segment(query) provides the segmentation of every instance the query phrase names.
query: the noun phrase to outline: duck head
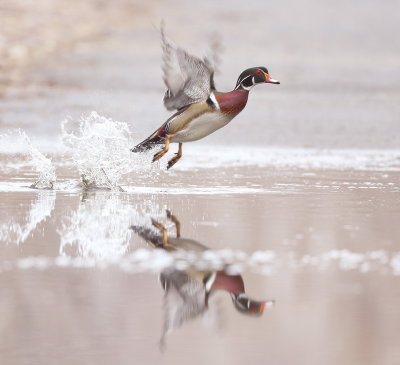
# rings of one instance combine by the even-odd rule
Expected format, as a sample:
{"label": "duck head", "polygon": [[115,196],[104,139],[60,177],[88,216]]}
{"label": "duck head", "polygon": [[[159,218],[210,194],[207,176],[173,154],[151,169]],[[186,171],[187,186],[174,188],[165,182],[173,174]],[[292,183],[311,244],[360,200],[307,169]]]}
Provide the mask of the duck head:
{"label": "duck head", "polygon": [[274,302],[273,300],[265,301],[256,301],[249,298],[247,296],[245,293],[244,283],[241,275],[228,275],[223,271],[219,271],[214,276],[210,277],[210,281],[212,282],[211,289],[218,290],[223,290],[229,292],[231,296],[233,304],[238,311],[242,313],[254,316],[261,316],[266,306],[272,305]]}
{"label": "duck head", "polygon": [[262,67],[255,67],[247,69],[241,73],[237,81],[235,89],[241,89],[248,90],[255,85],[265,83],[280,84],[280,82],[276,80],[270,78],[268,71],[266,67],[260,66]]}
{"label": "duck head", "polygon": [[251,299],[247,297],[245,293],[241,293],[237,294],[235,293],[231,293],[231,297],[234,305],[237,310],[242,313],[254,316],[261,316],[266,306],[274,305],[274,301],[256,301]]}

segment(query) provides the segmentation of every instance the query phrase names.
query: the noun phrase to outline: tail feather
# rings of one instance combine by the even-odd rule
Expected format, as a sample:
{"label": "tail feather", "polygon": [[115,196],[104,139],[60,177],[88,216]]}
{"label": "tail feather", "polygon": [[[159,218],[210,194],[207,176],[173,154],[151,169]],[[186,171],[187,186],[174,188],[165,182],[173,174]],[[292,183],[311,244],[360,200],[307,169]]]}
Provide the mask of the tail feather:
{"label": "tail feather", "polygon": [[131,149],[132,152],[137,153],[146,151],[151,149],[155,147],[156,145],[161,144],[163,143],[165,139],[161,137],[156,135],[157,136],[152,136],[146,139]]}
{"label": "tail feather", "polygon": [[129,228],[137,234],[148,243],[152,246],[163,246],[163,237],[159,234],[155,233],[153,229],[152,231],[151,229],[144,226],[139,226],[133,225]]}

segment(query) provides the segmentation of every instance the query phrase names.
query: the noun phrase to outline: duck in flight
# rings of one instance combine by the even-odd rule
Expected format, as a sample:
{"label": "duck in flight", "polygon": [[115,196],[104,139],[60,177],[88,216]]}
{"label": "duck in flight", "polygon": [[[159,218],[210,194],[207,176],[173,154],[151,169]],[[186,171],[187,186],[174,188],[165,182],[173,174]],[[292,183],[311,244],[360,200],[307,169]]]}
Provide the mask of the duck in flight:
{"label": "duck in flight", "polygon": [[249,91],[254,85],[266,83],[279,84],[280,82],[271,78],[266,67],[254,67],[247,69],[241,73],[233,90],[229,92],[220,92],[215,89],[214,79],[215,63],[210,57],[200,58],[191,55],[181,48],[176,46],[167,39],[162,26],[161,31],[161,39],[163,54],[163,79],[167,89],[163,99],[166,110],[177,110],[163,125],[147,138],[132,149],[131,152],[143,152],[159,145],[164,145],[163,149],[154,155],[153,162],[157,161],[168,152],[170,143],[179,143],[178,151],[168,163],[167,168],[171,168],[182,157],[182,143],[195,141],[205,137],[226,125],[243,110],[247,103]]}

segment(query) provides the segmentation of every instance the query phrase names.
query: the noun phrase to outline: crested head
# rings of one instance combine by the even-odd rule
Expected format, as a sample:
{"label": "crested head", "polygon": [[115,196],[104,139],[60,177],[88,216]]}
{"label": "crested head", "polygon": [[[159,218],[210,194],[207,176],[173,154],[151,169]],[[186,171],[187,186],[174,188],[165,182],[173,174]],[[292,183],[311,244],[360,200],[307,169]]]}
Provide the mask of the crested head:
{"label": "crested head", "polygon": [[247,69],[241,73],[237,81],[235,89],[240,89],[248,91],[255,85],[258,84],[267,83],[280,84],[280,82],[276,80],[271,79],[269,75],[268,71],[266,67],[261,66],[259,67],[255,67]]}

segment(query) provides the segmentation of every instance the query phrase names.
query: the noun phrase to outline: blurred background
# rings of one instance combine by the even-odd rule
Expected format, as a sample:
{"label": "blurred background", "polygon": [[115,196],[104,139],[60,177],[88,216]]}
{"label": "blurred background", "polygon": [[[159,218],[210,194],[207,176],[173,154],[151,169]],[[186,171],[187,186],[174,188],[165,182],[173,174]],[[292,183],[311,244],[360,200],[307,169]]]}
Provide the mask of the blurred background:
{"label": "blurred background", "polygon": [[[213,37],[220,37],[222,45],[220,71],[216,76],[217,89],[227,91],[233,88],[240,72],[249,67],[260,65],[267,66],[272,77],[281,81],[281,85],[264,85],[253,90],[247,108],[227,127],[198,143],[219,144],[229,143],[322,148],[398,148],[400,144],[400,37],[399,33],[400,5],[394,0],[379,2],[374,0],[334,1],[303,0],[299,1],[179,1],[115,1],[89,0],[84,2],[57,0],[2,0],[0,6],[0,96],[0,129],[22,127],[39,140],[59,134],[59,124],[66,116],[77,117],[93,109],[108,117],[129,123],[139,141],[169,117],[161,102],[164,87],[161,77],[161,52],[158,28],[161,20],[165,20],[167,33],[171,39],[194,54],[202,56]],[[247,130],[244,139],[241,126]]]}

